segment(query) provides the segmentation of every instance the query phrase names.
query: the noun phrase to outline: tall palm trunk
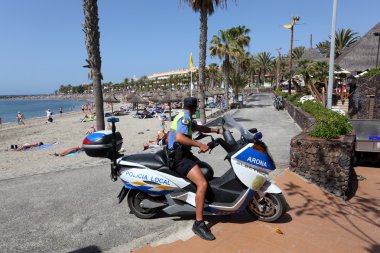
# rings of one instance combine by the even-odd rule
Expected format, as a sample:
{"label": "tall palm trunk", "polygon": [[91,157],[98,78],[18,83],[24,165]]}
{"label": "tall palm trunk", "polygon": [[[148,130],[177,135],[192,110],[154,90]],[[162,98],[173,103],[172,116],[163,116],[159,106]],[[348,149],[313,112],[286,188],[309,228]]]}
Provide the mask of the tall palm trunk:
{"label": "tall palm trunk", "polygon": [[87,50],[88,56],[87,63],[86,67],[90,68],[89,79],[92,79],[93,83],[94,95],[96,111],[96,126],[98,130],[104,130],[105,128],[104,116],[103,99],[103,95],[101,82],[102,78],[101,69],[101,64],[100,47],[99,42],[100,34],[98,24],[99,20],[98,15],[98,11],[97,0],[84,0],[83,3],[84,16],[85,20],[83,25],[83,29],[86,35],[86,40],[85,42]]}
{"label": "tall palm trunk", "polygon": [[200,94],[199,98],[200,102],[200,119],[202,124],[206,124],[205,103],[205,96],[204,92],[205,88],[205,76],[206,58],[207,36],[207,10],[206,10],[202,8],[200,10],[200,44],[199,65],[199,88]]}
{"label": "tall palm trunk", "polygon": [[228,96],[229,88],[229,57],[227,54],[223,63],[223,79],[225,86],[225,96],[226,106],[228,110],[230,108]]}

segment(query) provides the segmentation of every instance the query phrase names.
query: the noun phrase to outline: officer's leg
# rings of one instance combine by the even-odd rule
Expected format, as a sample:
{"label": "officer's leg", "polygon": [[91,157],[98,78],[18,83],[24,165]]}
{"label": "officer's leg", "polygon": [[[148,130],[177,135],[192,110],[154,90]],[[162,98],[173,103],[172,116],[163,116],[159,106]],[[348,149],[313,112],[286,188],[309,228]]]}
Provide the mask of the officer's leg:
{"label": "officer's leg", "polygon": [[187,173],[187,178],[196,184],[197,188],[195,201],[196,205],[196,220],[199,221],[203,220],[203,212],[205,197],[206,192],[207,188],[207,182],[198,165],[196,165]]}

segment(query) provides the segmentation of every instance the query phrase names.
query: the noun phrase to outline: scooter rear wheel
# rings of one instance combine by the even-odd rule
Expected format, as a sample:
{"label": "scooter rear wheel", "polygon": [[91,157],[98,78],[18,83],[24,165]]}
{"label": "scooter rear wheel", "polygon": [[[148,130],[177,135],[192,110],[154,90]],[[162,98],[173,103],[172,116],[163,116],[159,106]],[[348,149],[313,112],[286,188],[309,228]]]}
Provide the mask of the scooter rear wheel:
{"label": "scooter rear wheel", "polygon": [[144,208],[140,206],[140,204],[144,199],[148,199],[152,197],[143,192],[135,190],[130,190],[127,197],[128,205],[132,213],[139,218],[145,219],[149,219],[154,217],[158,214],[161,209],[162,208]]}
{"label": "scooter rear wheel", "polygon": [[286,212],[287,206],[286,200],[282,194],[272,194],[268,193],[259,201],[257,193],[247,206],[247,211],[252,215],[258,218],[259,220],[267,222],[273,222],[277,220]]}

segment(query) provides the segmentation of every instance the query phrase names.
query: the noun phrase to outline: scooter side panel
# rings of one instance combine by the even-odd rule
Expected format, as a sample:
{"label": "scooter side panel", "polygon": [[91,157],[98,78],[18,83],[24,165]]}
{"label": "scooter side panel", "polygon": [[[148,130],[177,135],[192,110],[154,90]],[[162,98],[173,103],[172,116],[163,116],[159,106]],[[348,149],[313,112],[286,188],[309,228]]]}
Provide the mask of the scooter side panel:
{"label": "scooter side panel", "polygon": [[261,188],[267,180],[267,175],[261,171],[265,170],[269,171],[272,167],[270,159],[267,159],[261,154],[255,153],[259,151],[257,151],[252,149],[251,146],[253,144],[248,144],[242,149],[233,156],[232,155],[231,163],[233,167],[235,173],[240,180],[248,187],[254,190],[257,190]]}
{"label": "scooter side panel", "polygon": [[124,183],[126,188],[133,189],[137,189],[148,194],[153,195],[164,195],[178,189],[180,186],[173,182],[173,178],[169,179],[165,173],[159,173],[156,171],[146,168],[147,169],[137,168],[133,168],[129,169],[125,168],[120,171],[120,175],[119,177]]}

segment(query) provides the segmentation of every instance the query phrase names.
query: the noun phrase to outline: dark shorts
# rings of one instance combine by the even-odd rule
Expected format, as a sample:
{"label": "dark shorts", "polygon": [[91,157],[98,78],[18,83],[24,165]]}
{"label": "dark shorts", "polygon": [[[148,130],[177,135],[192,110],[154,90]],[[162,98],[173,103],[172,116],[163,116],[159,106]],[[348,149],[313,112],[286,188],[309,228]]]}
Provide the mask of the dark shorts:
{"label": "dark shorts", "polygon": [[189,172],[200,160],[196,157],[190,152],[188,154],[187,152],[181,160],[175,160],[173,168],[179,175],[185,178]]}

